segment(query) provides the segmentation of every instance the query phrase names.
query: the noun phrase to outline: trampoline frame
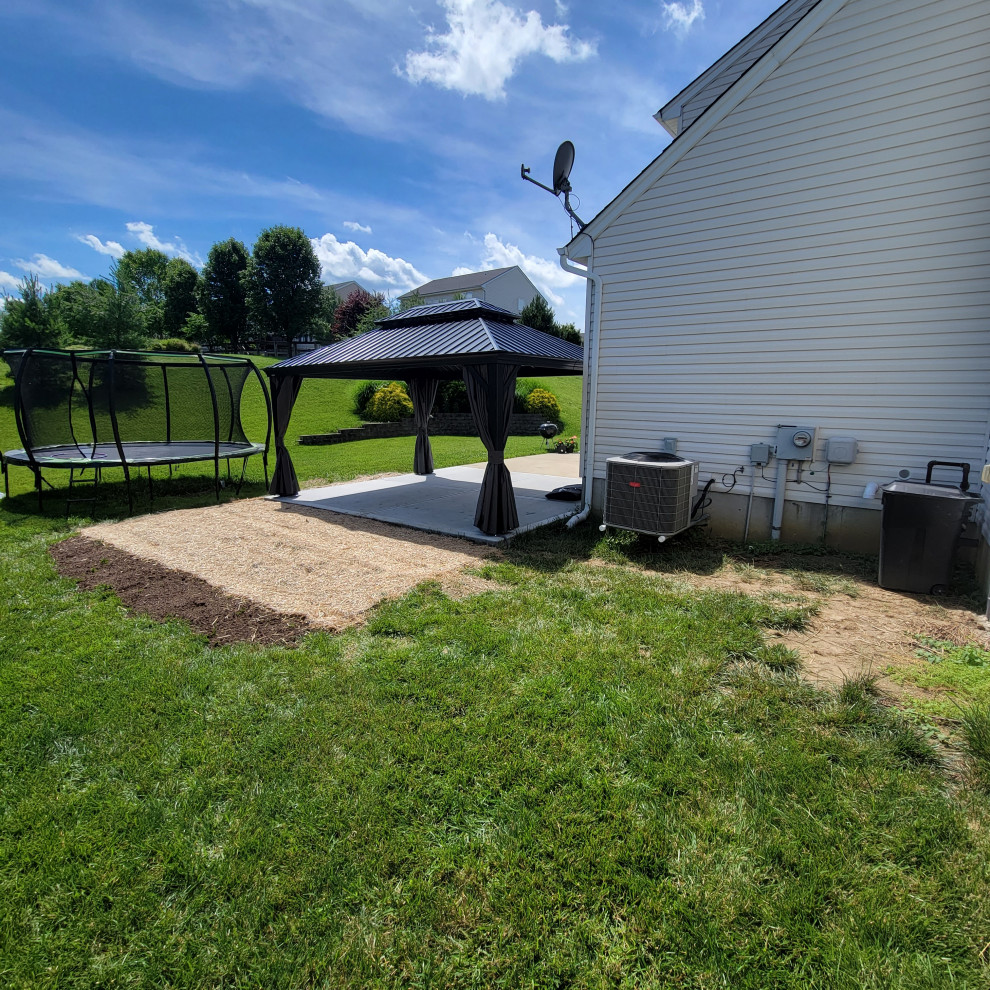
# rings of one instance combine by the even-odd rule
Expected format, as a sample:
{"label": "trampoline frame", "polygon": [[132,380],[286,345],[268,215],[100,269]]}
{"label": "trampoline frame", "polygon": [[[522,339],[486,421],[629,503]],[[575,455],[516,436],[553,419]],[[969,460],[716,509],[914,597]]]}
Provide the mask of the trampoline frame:
{"label": "trampoline frame", "polygon": [[[151,473],[152,466],[168,466],[171,478],[173,464],[213,461],[216,499],[220,500],[220,461],[226,460],[229,480],[231,459],[242,459],[242,468],[236,491],[243,485],[247,459],[258,452],[262,454],[266,487],[268,483],[268,460],[273,424],[271,398],[265,379],[255,364],[247,358],[174,352],[110,351],[58,351],[50,349],[30,348],[5,353],[21,357],[15,378],[14,399],[15,422],[24,449],[0,453],[0,467],[3,471],[5,494],[9,495],[9,465],[16,464],[27,466],[34,474],[39,510],[42,506],[43,483],[53,487],[42,475],[42,468],[70,470],[69,489],[85,479],[75,480],[75,471],[94,470],[93,485],[98,484],[104,467],[123,468],[129,511],[133,513],[133,494],[131,488],[131,468],[147,468],[150,499],[154,498]],[[37,448],[32,444],[22,400],[22,378],[35,350],[69,359],[71,363],[73,385],[77,382],[87,402],[87,412],[93,435],[93,441],[80,443],[75,434],[72,415],[73,391],[69,396],[67,409],[71,442]],[[122,438],[117,415],[115,389],[118,353],[128,363],[145,368],[161,367],[164,385],[166,441],[129,441]],[[228,375],[224,372],[231,400],[231,421],[228,441],[220,438],[220,417],[216,388],[209,368],[235,366],[249,368],[260,384],[266,405],[267,424],[265,444],[242,444],[232,439],[234,421],[244,433],[240,418],[240,403],[233,404],[233,389]],[[209,387],[213,416],[213,436],[194,441],[171,441],[171,408],[167,369],[171,367],[191,368],[196,357]],[[108,371],[107,384],[113,441],[98,441],[91,390],[96,360],[106,361]],[[190,456],[129,457],[125,447],[139,446],[149,451],[183,445],[212,446],[212,453],[201,452]],[[44,451],[65,450],[73,447],[82,455],[77,458],[46,457]],[[89,388],[78,371],[80,358],[91,361]],[[97,450],[115,449],[117,457],[111,460],[96,456]]]}

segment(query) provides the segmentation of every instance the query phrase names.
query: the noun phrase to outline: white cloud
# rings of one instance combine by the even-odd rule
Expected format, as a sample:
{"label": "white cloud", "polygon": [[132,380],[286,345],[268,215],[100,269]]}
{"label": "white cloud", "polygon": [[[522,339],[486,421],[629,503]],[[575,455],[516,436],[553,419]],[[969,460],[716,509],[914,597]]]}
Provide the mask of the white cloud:
{"label": "white cloud", "polygon": [[596,52],[594,44],[570,38],[567,24],[544,25],[538,12],[532,10],[521,16],[519,12],[496,0],[439,0],[447,13],[448,31],[441,35],[429,29],[427,43],[429,51],[407,52],[404,75],[412,83],[430,82],[444,88],[493,100],[505,97],[504,84],[514,73],[520,60],[528,55],[542,54],[558,63],[588,59]]}
{"label": "white cloud", "polygon": [[125,249],[120,243],[110,240],[103,242],[95,235],[91,234],[77,235],[76,239],[102,254],[118,259],[125,253]]}
{"label": "white cloud", "polygon": [[21,279],[7,272],[0,270],[0,291],[5,292],[14,292],[20,287]]}
{"label": "white cloud", "polygon": [[[495,233],[488,232],[484,238],[484,249],[481,262],[484,269],[518,265],[555,306],[562,306],[565,302],[564,298],[554,290],[572,287],[580,281],[579,277],[566,272],[560,268],[557,262],[535,256],[527,255],[517,246],[502,242]],[[454,274],[466,274],[470,269],[456,269]]]}
{"label": "white cloud", "polygon": [[661,6],[663,11],[665,28],[683,36],[690,30],[695,21],[704,19],[704,12],[702,0],[690,0],[690,2],[662,2]]}
{"label": "white cloud", "polygon": [[177,238],[170,242],[163,242],[155,235],[153,226],[145,222],[128,222],[126,226],[128,231],[137,237],[138,241],[146,247],[161,251],[166,254],[180,257],[197,267],[203,267],[203,259],[197,254],[190,252],[183,242]]}
{"label": "white cloud", "polygon": [[16,260],[15,264],[28,273],[35,274],[41,279],[81,279],[86,278],[78,270],[64,265],[44,254],[34,254],[30,261]]}
{"label": "white cloud", "polygon": [[356,280],[373,289],[406,291],[430,280],[410,263],[400,258],[394,258],[376,249],[365,251],[352,241],[340,242],[333,234],[327,233],[321,237],[311,239],[314,249],[321,264],[324,275],[333,281]]}
{"label": "white cloud", "polygon": [[369,235],[372,234],[372,228],[354,221],[343,221],[343,227],[354,232],[361,232]]}

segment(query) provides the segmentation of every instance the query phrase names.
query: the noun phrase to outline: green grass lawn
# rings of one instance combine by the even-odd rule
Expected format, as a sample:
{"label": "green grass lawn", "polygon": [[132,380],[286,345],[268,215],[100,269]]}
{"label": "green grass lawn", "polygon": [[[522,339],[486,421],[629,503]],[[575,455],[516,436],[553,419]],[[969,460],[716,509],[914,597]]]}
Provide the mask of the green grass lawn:
{"label": "green grass lawn", "polygon": [[[770,633],[807,623],[814,600],[693,590],[663,572],[685,561],[716,570],[727,548],[691,533],[661,550],[588,528],[549,528],[515,540],[503,558],[480,568],[489,590],[455,601],[430,584],[376,610],[365,628],[306,636],[297,648],[211,647],[179,621],[160,624],[126,613],[110,592],[81,593],[56,574],[46,549],[84,520],[34,512],[30,494],[0,501],[0,986],[16,988],[422,987],[961,988],[988,985],[990,802],[986,793],[949,778],[931,749],[897,711],[880,705],[864,684],[825,693],[802,683]],[[860,562],[843,557],[836,566],[807,561],[815,594],[831,594]],[[385,445],[353,445],[349,470],[381,470]],[[195,477],[176,483],[194,493],[178,505],[209,504]],[[332,476],[333,467],[300,460],[303,479]],[[8,408],[0,410],[0,436],[9,437]]]}

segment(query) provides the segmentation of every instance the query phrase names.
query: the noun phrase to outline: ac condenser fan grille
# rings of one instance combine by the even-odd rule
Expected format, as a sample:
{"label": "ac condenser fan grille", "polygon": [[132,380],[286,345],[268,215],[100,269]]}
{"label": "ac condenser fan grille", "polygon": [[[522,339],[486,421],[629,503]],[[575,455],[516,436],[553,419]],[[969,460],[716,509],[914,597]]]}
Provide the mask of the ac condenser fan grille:
{"label": "ac condenser fan grille", "polygon": [[604,525],[655,535],[673,535],[690,527],[692,503],[697,486],[698,464],[672,455],[629,454],[624,457],[608,459]]}

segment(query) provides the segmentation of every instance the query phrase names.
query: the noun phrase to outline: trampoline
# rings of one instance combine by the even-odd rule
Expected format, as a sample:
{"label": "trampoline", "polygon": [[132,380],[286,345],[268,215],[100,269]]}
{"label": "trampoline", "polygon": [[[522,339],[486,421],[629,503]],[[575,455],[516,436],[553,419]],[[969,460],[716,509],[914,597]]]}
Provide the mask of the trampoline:
{"label": "trampoline", "polygon": [[[152,499],[151,468],[192,463],[213,461],[216,497],[221,496],[220,464],[241,460],[240,489],[249,456],[261,453],[268,485],[267,457],[272,429],[271,403],[266,383],[252,362],[246,358],[178,353],[118,351],[63,351],[31,349],[3,352],[14,377],[14,413],[22,448],[2,453],[5,490],[9,493],[8,466],[26,466],[34,473],[40,508],[44,469],[70,470],[69,488],[82,481],[99,483],[103,469],[122,468],[130,507],[133,512],[132,469],[146,469]],[[268,418],[264,443],[250,441],[241,422],[241,400],[245,385],[253,375],[260,384]],[[76,472],[92,471],[92,477],[76,479]]]}

